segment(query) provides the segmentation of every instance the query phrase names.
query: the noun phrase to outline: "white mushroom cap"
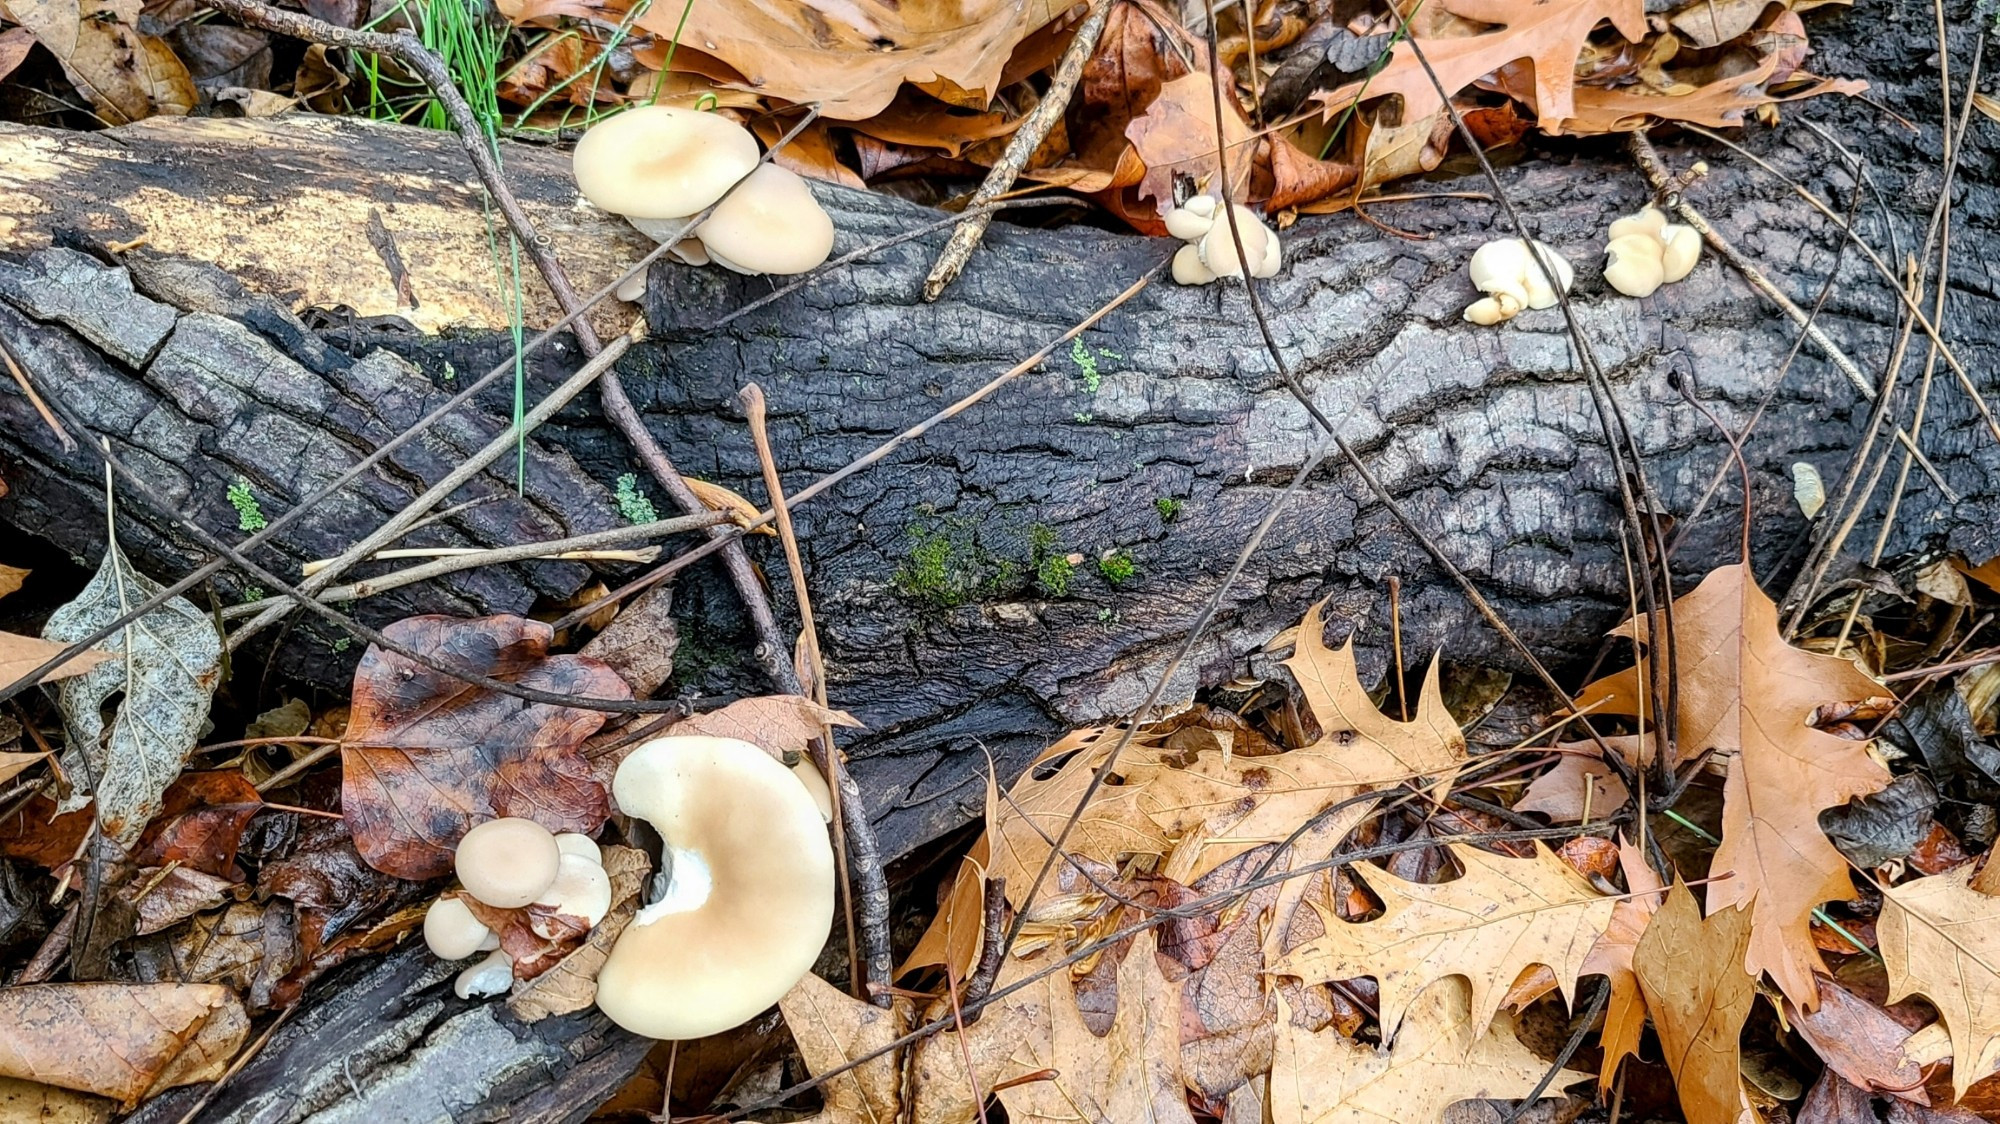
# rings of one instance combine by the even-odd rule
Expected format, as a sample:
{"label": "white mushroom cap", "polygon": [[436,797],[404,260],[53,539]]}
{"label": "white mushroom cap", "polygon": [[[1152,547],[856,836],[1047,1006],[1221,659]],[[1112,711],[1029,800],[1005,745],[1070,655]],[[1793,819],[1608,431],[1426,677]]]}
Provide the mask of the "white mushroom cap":
{"label": "white mushroom cap", "polygon": [[1640,211],[1616,220],[1610,226],[1607,239],[1614,240],[1630,234],[1642,234],[1659,238],[1666,223],[1666,215],[1656,206],[1648,202]]}
{"label": "white mushroom cap", "polygon": [[664,219],[651,219],[627,216],[627,221],[636,229],[658,243],[675,242],[668,252],[669,256],[686,264],[700,266],[710,264],[710,257],[697,236],[679,237],[679,233],[685,224],[686,216]]}
{"label": "white mushroom cap", "polygon": [[460,898],[443,898],[432,904],[425,914],[423,925],[424,938],[430,951],[441,959],[458,960],[473,955],[489,938],[497,940],[489,928],[477,919]]}
{"label": "white mushroom cap", "polygon": [[[581,919],[594,928],[609,911],[612,903],[612,889],[607,875],[599,861],[589,856],[565,852],[560,861],[558,875],[550,887],[535,899],[535,904],[554,907],[558,914]],[[530,928],[543,937],[556,939],[556,928],[542,921],[531,921]]]}
{"label": "white mushroom cap", "polygon": [[573,153],[573,171],[581,192],[596,206],[616,214],[653,219],[677,218],[692,215],[716,202],[737,181],[757,167],[760,153],[754,137],[738,124],[718,114],[656,105],[631,109],[600,122],[585,133]]}
{"label": "white mushroom cap", "polygon": [[480,824],[471,829],[460,842],[455,857],[455,871],[467,891],[481,903],[498,908],[517,908],[532,903],[557,877],[560,851],[551,832],[530,820],[508,816]]}
{"label": "white mushroom cap", "polygon": [[1605,281],[1623,295],[1644,298],[1655,292],[1663,282],[1662,245],[1655,237],[1643,233],[1632,233],[1614,239],[1605,247],[1608,260],[1604,272]]}
{"label": "white mushroom cap", "polygon": [[1282,237],[1273,230],[1269,235],[1260,264],[1252,270],[1253,277],[1262,279],[1275,276],[1282,268]]}
{"label": "white mushroom cap", "polygon": [[1470,259],[1468,270],[1475,289],[1494,295],[1507,294],[1521,307],[1527,304],[1525,273],[1532,267],[1524,242],[1510,238],[1490,241],[1479,247]]}
{"label": "white mushroom cap", "polygon": [[799,175],[773,164],[761,164],[742,185],[719,204],[698,234],[711,259],[737,272],[786,275],[806,272],[825,262],[833,251],[834,224]]}
{"label": "white mushroom cap", "polygon": [[1168,211],[1163,220],[1170,235],[1192,243],[1207,234],[1213,225],[1218,202],[1213,196],[1198,195],[1189,199],[1180,206]]}
{"label": "white mushroom cap", "polygon": [[1688,276],[1698,263],[1702,250],[1702,237],[1693,227],[1677,224],[1666,224],[1659,235],[1663,243],[1663,261],[1664,281],[1668,283],[1678,282]]}
{"label": "white mushroom cap", "polygon": [[1178,250],[1172,261],[1172,277],[1178,283],[1184,285],[1200,285],[1216,281],[1216,275],[1202,260],[1198,245],[1191,243]]}
{"label": "white mushroom cap", "polygon": [[1574,278],[1574,268],[1563,255],[1545,243],[1536,240],[1531,243],[1540,259],[1554,275],[1555,287],[1550,286],[1548,272],[1531,260],[1527,265],[1525,275],[1527,307],[1533,309],[1543,309],[1556,306],[1559,302],[1559,293],[1565,293],[1571,288]]}
{"label": "white mushroom cap", "polygon": [[823,820],[830,825],[833,815],[831,791],[824,775],[808,756],[802,758],[790,768],[813,798]]}
{"label": "white mushroom cap", "polygon": [[1463,318],[1476,324],[1489,326],[1511,319],[1521,311],[1522,305],[1512,293],[1503,292],[1474,302],[1463,311]]}
{"label": "white mushroom cap", "polygon": [[505,952],[496,950],[479,962],[461,971],[454,982],[454,992],[461,999],[480,998],[504,993],[511,988],[513,980],[512,960]]}
{"label": "white mushroom cap", "polygon": [[590,836],[579,833],[556,833],[555,839],[560,855],[573,855],[588,859],[593,863],[602,866],[602,852],[600,846]]}
{"label": "white mushroom cap", "polygon": [[771,1005],[809,971],[829,935],[834,909],[834,861],[828,834],[812,797],[784,765],[756,745],[734,739],[702,736],[668,736],[642,744],[621,762],[613,780],[613,796],[623,813],[647,820],[665,840],[668,884],[659,900],[641,909],[617,940],[597,979],[597,1004],[614,1022],[635,1033],[663,1040],[693,1039],[738,1026]]}
{"label": "white mushroom cap", "polygon": [[1275,236],[1254,212],[1238,204],[1232,204],[1237,234],[1232,235],[1231,224],[1226,217],[1218,216],[1208,233],[1198,243],[1202,262],[1218,277],[1242,276],[1243,270],[1236,253],[1236,238],[1240,236],[1244,258],[1261,266],[1266,258],[1268,241]]}
{"label": "white mushroom cap", "polygon": [[[1476,288],[1494,296],[1507,294],[1524,307],[1538,309],[1552,307],[1558,303],[1558,293],[1523,240],[1510,238],[1491,241],[1481,246],[1474,254],[1469,264],[1469,272]],[[1573,282],[1573,268],[1563,256],[1545,243],[1535,241],[1534,245],[1540,257],[1553,272],[1561,290],[1566,292]]]}
{"label": "white mushroom cap", "polygon": [[616,298],[622,301],[637,303],[642,299],[647,289],[648,279],[647,272],[643,270],[622,281],[615,291]]}

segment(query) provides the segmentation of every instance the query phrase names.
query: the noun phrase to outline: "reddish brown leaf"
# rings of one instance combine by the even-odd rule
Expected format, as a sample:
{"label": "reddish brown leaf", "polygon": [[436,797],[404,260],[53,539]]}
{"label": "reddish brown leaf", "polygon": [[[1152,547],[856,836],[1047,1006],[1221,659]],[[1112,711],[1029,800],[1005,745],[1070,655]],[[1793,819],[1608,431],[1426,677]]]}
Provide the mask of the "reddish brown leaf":
{"label": "reddish brown leaf", "polygon": [[239,770],[184,773],[163,795],[163,813],[142,837],[136,857],[141,866],[164,866],[171,862],[218,877],[230,877],[242,833],[263,805],[262,797]]}
{"label": "reddish brown leaf", "polygon": [[[1146,168],[1138,193],[1154,200],[1161,214],[1173,203],[1173,179],[1177,173],[1205,183],[1218,172],[1214,78],[1196,71],[1164,84],[1158,97],[1143,115],[1134,119],[1125,132]],[[1242,199],[1255,151],[1255,134],[1232,93],[1226,91],[1223,100],[1223,128],[1232,180],[1231,198]]]}
{"label": "reddish brown leaf", "polygon": [[1270,147],[1273,181],[1272,194],[1267,206],[1273,212],[1290,207],[1321,200],[1354,185],[1358,177],[1354,165],[1341,161],[1321,160],[1300,149],[1287,138],[1275,136]]}
{"label": "reddish brown leaf", "polygon": [[0,823],[0,856],[26,861],[52,870],[69,861],[77,852],[93,821],[93,813],[88,809],[56,816],[54,800],[37,794]]}
{"label": "reddish brown leaf", "polygon": [[404,897],[414,897],[415,887],[369,867],[353,845],[345,821],[314,819],[302,826],[295,851],[287,857],[264,866],[258,883],[261,891],[290,899],[299,909],[299,940],[303,957],[310,960],[336,939],[342,931],[361,917],[375,916]]}
{"label": "reddish brown leaf", "polygon": [[[553,831],[596,832],[608,813],[606,793],[577,749],[606,719],[603,711],[534,703],[477,687],[371,645],[356,671],[350,721],[343,742],[343,810],[358,849],[372,867],[401,878],[423,881],[450,872],[454,845],[473,824],[503,815],[532,819]],[[387,627],[385,635],[448,664],[521,686],[581,698],[629,700],[630,689],[609,666],[592,659],[548,653],[550,626],[510,615],[468,620],[432,616],[409,618]]]}
{"label": "reddish brown leaf", "polygon": [[1785,1010],[1793,1026],[1830,1069],[1861,1089],[1891,1093],[1928,1105],[1922,1067],[1905,1057],[1901,1048],[1911,1032],[1885,1010],[1829,978],[1819,980],[1820,1005],[1815,1011],[1803,1011],[1788,1002]]}

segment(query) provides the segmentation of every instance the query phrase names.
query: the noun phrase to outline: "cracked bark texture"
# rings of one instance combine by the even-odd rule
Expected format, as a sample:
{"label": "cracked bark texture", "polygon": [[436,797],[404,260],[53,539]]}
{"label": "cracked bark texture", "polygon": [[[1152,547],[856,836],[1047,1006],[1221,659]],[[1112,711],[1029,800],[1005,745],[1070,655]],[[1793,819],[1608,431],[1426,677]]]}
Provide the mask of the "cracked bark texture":
{"label": "cracked bark texture", "polygon": [[[975,813],[988,750],[1008,777],[1057,730],[1133,707],[1313,439],[1304,412],[1277,383],[1240,290],[1151,288],[1038,370],[796,513],[824,632],[832,699],[871,727],[845,744],[889,855],[907,855]],[[1286,272],[1262,288],[1285,357],[1390,488],[1548,662],[1586,657],[1628,604],[1607,449],[1557,312],[1529,313],[1497,331],[1463,324],[1464,260],[1483,239],[1512,233],[1492,203],[1442,198],[1379,206],[1375,216],[1428,239],[1400,240],[1347,216],[1304,217],[1288,232]],[[880,253],[714,332],[706,326],[771,288],[770,281],[661,265],[648,309],[658,336],[620,367],[650,426],[686,471],[759,497],[758,470],[734,395],[746,381],[764,386],[785,485],[794,492],[988,379],[1082,318],[1168,252],[1167,244],[1087,229],[1033,230],[1001,224],[939,304],[915,299],[943,233]],[[156,344],[139,316],[119,319],[122,343],[32,287],[53,270],[119,304],[119,276],[72,259],[12,259],[0,274],[0,326],[49,390],[90,411],[107,436],[185,479],[189,511],[218,529],[235,526],[224,479],[240,471],[282,502],[449,392],[443,373],[484,371],[504,346],[493,334],[432,338],[339,327],[313,334],[265,295],[333,294],[373,315],[356,289],[287,279],[245,235],[231,286],[166,254],[127,259],[143,291],[181,309]],[[1709,255],[1693,277],[1642,302],[1610,295],[1597,274],[1604,225],[1641,203],[1644,183],[1615,143],[1541,142],[1502,178],[1523,214],[1579,267],[1575,306],[1635,433],[1660,504],[1684,522],[1727,447],[1668,382],[1678,374],[1730,425],[1740,425],[1772,386],[1795,329]],[[0,128],[0,142],[76,173],[65,181],[0,168],[13,245],[132,237],[162,219],[155,189],[170,181],[186,207],[223,207],[286,228],[277,203],[308,188],[334,208],[345,190],[380,205],[392,232],[406,213],[470,213],[465,171],[448,139],[357,122],[128,126],[115,144]],[[1274,667],[1260,647],[1318,598],[1379,668],[1388,633],[1383,579],[1403,577],[1405,648],[1505,666],[1511,657],[1346,468],[1330,462],[1294,500],[1169,696]],[[1916,251],[1942,176],[1929,11],[1816,10],[1814,69],[1874,80],[1873,96],[1917,125],[1911,132],[1860,100],[1808,102],[1743,141],[1842,209],[1853,177],[1810,119],[1869,162],[1857,229],[1891,262]],[[613,1034],[591,1051],[549,1047],[604,1028],[592,1015],[550,1021],[510,1040],[400,1016],[373,1024],[391,1059],[428,1048],[439,1118],[488,1119],[519,1096],[514,1085],[458,1077],[546,1062],[560,1091],[518,1119],[575,1119],[604,1066],[637,1064]],[[1779,588],[1809,527],[1791,500],[1791,465],[1813,463],[1835,491],[1869,410],[1852,385],[1808,348],[1748,442],[1760,577]],[[431,529],[440,542],[498,543],[596,528],[614,516],[602,484],[637,466],[592,406],[576,404],[531,440],[529,500],[501,499]],[[1970,401],[1940,367],[1920,440],[1962,499],[1952,505],[1917,471],[1890,539],[1891,551],[1992,555],[2000,460]],[[1835,262],[1831,225],[1741,158],[1710,144],[1662,144],[1677,169],[1704,158],[1715,171],[1693,197],[1720,230],[1804,306]],[[1956,182],[1948,338],[1986,394],[2000,353],[2000,210],[1991,125],[1975,120]],[[12,487],[0,517],[90,557],[99,549],[97,476],[89,455],[63,456],[10,385],[0,382],[0,451]],[[505,419],[510,394],[501,390],[276,548],[287,561],[334,553]],[[407,1085],[372,1077],[325,1105],[254,1098],[332,1059],[304,1029],[244,1073],[246,1107],[213,1109],[218,1120],[298,1120],[321,1112],[378,1116]],[[506,159],[529,207],[599,273],[643,249],[636,237],[574,208],[560,156],[514,147]],[[510,611],[577,587],[582,570],[542,566],[476,573],[361,608],[375,620],[415,611]],[[1850,251],[1820,323],[1874,379],[1882,376],[1899,318],[1887,284]],[[1732,474],[1675,559],[1681,587],[1737,555],[1738,487]],[[822,189],[846,250],[934,217],[896,199]],[[164,578],[196,561],[164,521],[126,507],[135,558]],[[336,683],[349,665],[322,645],[292,644],[280,656],[292,673]],[[1059,597],[1037,580],[1038,561],[1075,551],[1086,556]],[[1925,349],[1920,338],[1902,372],[1896,416],[1907,420]],[[1129,552],[1138,573],[1114,588],[1095,567],[1104,550]],[[1971,5],[1951,5],[1957,73],[1971,56]],[[576,363],[560,350],[530,363],[531,394]],[[1878,495],[1847,554],[1871,542],[1884,503]],[[282,435],[244,456],[257,421]],[[1486,190],[1477,176],[1417,188]],[[479,485],[506,494],[506,468]]]}

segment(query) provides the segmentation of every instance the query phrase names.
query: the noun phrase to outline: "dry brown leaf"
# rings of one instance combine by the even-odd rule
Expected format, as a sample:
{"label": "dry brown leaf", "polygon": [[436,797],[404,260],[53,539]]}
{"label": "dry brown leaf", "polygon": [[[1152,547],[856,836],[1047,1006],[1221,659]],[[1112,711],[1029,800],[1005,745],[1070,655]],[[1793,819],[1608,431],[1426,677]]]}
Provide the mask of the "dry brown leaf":
{"label": "dry brown leaf", "polygon": [[216,1078],[239,1046],[249,1026],[241,1004],[226,987],[208,984],[150,984],[76,983],[32,985],[0,990],[0,1025],[10,1028],[0,1039],[0,1074],[106,1096],[122,1101],[128,1109],[152,1089]]}
{"label": "dry brown leaf", "polygon": [[1324,646],[1324,602],[1309,609],[1300,625],[1294,655],[1284,662],[1298,683],[1323,733],[1322,740],[1307,748],[1337,759],[1355,784],[1374,785],[1428,777],[1441,785],[1448,784],[1466,758],[1466,740],[1443,702],[1435,661],[1424,679],[1414,715],[1406,722],[1390,718],[1376,707],[1359,681],[1351,639],[1338,650]]}
{"label": "dry brown leaf", "polygon": [[[1811,911],[1825,901],[1854,898],[1845,860],[1819,828],[1818,813],[1885,787],[1889,774],[1867,753],[1867,745],[1812,728],[1806,721],[1821,704],[1870,697],[1881,689],[1848,661],[1791,647],[1780,637],[1776,608],[1742,565],[1720,568],[1675,602],[1674,624],[1681,649],[1678,736],[1683,761],[1709,749],[1734,755],[1725,789],[1722,841],[1712,861],[1711,874],[1733,873],[1706,890],[1710,908],[1749,905],[1753,920],[1745,967],[1752,973],[1768,972],[1789,1000],[1808,1009],[1816,1000],[1814,973],[1826,970],[1808,930]],[[1592,683],[1579,692],[1579,707],[1608,714],[1639,715],[1646,681],[1645,660],[1636,667]],[[1636,638],[1645,642],[1650,631],[1641,624]],[[1618,633],[1633,635],[1630,621]]]}
{"label": "dry brown leaf", "polygon": [[[1587,817],[1601,820],[1621,808],[1629,798],[1629,793],[1616,771],[1604,763],[1595,744],[1586,742],[1558,745],[1561,756],[1553,767],[1530,782],[1513,808],[1518,812],[1540,812],[1558,823],[1582,822]],[[1650,760],[1651,739],[1627,735],[1603,739],[1629,763],[1635,764]]]}
{"label": "dry brown leaf", "polygon": [[[0,631],[0,685],[13,683],[67,648],[68,644]],[[112,657],[112,653],[92,648],[79,653],[44,676],[44,683],[85,673]]]}
{"label": "dry brown leaf", "polygon": [[1980,893],[1969,885],[1974,865],[1969,863],[1948,872],[1884,888],[1884,902],[1876,929],[1888,974],[1890,1003],[1920,993],[1937,1007],[1952,1043],[1954,1096],[1962,1098],[1972,1083],[2000,1062],[2000,899]]}
{"label": "dry brown leaf", "polygon": [[137,31],[139,5],[113,0],[6,0],[0,9],[25,28],[62,63],[66,74],[108,124],[124,124],[157,114],[185,115],[198,103],[198,95],[186,67],[161,39]]}
{"label": "dry brown leaf", "polygon": [[609,955],[611,948],[639,907],[640,892],[651,869],[651,861],[639,849],[614,845],[602,847],[603,865],[611,884],[612,910],[589,932],[582,945],[532,980],[517,984],[507,1006],[512,1014],[526,1022],[586,1009],[595,1002],[597,973]]}
{"label": "dry brown leaf", "polygon": [[1923,1068],[1901,1052],[1912,1032],[1886,1010],[1831,978],[1820,980],[1821,1004],[1816,1011],[1802,1011],[1788,1004],[1785,1015],[1798,1034],[1831,1069],[1856,1086],[1869,1091],[1886,1092],[1927,1106]]}
{"label": "dry brown leaf", "polygon": [[950,979],[964,980],[977,962],[984,944],[984,908],[987,867],[991,860],[991,841],[1001,813],[996,777],[989,763],[986,782],[985,829],[961,860],[952,886],[921,939],[894,975],[899,978],[914,967],[945,966]]}
{"label": "dry brown leaf", "polygon": [[[953,1032],[931,1036],[916,1046],[911,1093],[914,1118],[928,1124],[965,1124],[975,1118],[977,1103],[970,1089],[989,1090],[998,1084],[1056,1071],[998,1091],[1012,1120],[1148,1121],[1152,1124],[1193,1124],[1182,1086],[1180,1052],[1181,988],[1162,976],[1151,930],[1133,937],[1117,969],[1116,1017],[1108,1033],[1100,1037],[1086,1026],[1069,972],[1058,968],[987,1007],[961,1040]],[[1046,971],[1061,952],[1056,948],[1030,958],[1010,957],[998,978],[996,991]],[[968,1079],[963,1058],[972,1057],[973,1075]]]}
{"label": "dry brown leaf", "polygon": [[[1184,175],[1207,187],[1219,169],[1216,159],[1215,79],[1197,70],[1162,84],[1158,98],[1126,128],[1126,134],[1146,170],[1138,188],[1139,196],[1154,200],[1161,215],[1174,204],[1174,175]],[[1223,125],[1232,184],[1231,197],[1242,201],[1257,138],[1233,93],[1233,81],[1223,98]]]}
{"label": "dry brown leaf", "polygon": [[0,1078],[0,1120],[12,1124],[108,1124],[118,1108],[117,1102],[101,1097],[79,1093],[49,1085],[10,1078]]}
{"label": "dry brown leaf", "polygon": [[157,932],[194,914],[221,905],[234,885],[230,880],[190,868],[177,866],[170,868],[141,868],[119,893],[118,897],[134,908],[139,919],[134,932],[141,935]]}
{"label": "dry brown leaf", "polygon": [[[909,1029],[910,1001],[899,996],[889,1010],[877,1007],[844,993],[810,972],[778,1002],[808,1072],[814,1076],[840,1068],[862,1056],[878,1051]],[[812,1119],[820,1124],[895,1124],[902,1108],[901,1051],[894,1051],[831,1078],[820,1089],[826,1103],[820,1115]]]}
{"label": "dry brown leaf", "polygon": [[820,735],[822,725],[844,728],[862,728],[862,723],[846,712],[822,707],[805,697],[789,695],[772,695],[739,700],[712,711],[691,716],[676,722],[667,729],[667,735],[703,735],[734,738],[752,743],[781,758],[788,751],[803,751],[808,741]]}
{"label": "dry brown leaf", "polygon": [[1575,89],[1574,115],[1564,121],[1541,124],[1545,132],[1584,135],[1636,130],[1656,120],[1684,121],[1718,128],[1744,125],[1746,115],[1762,106],[1832,93],[1857,94],[1867,90],[1867,82],[1818,78],[1802,88],[1780,96],[1768,92],[1767,86],[1788,77],[1788,62],[1805,42],[1803,24],[1794,12],[1778,12],[1769,28],[1747,40],[1760,53],[1756,67],[1746,72],[1728,60],[1689,71],[1662,71],[1663,87],[1640,83],[1612,87],[1580,86]]}
{"label": "dry brown leaf", "polygon": [[[1021,3],[866,0],[809,0],[800,4],[781,0],[705,0],[686,10],[686,26],[679,42],[721,60],[741,73],[747,84],[766,96],[802,103],[818,102],[823,116],[842,121],[866,119],[889,105],[904,82],[929,84],[945,82],[984,101],[998,91],[1001,74],[1018,43],[1067,12],[1069,5],[1042,0]],[[640,15],[636,24],[665,41],[675,36],[685,10],[679,5],[654,5]],[[512,15],[515,6],[502,2],[501,12]]]}
{"label": "dry brown leaf", "polygon": [[49,754],[40,752],[9,752],[0,752],[0,783],[9,780],[34,764],[49,756]]}
{"label": "dry brown leaf", "polygon": [[1445,846],[1465,870],[1457,880],[1430,884],[1409,882],[1378,869],[1358,864],[1353,871],[1384,901],[1383,915],[1365,923],[1346,923],[1322,908],[1325,935],[1297,947],[1272,966],[1273,972],[1315,983],[1373,975],[1381,985],[1380,1019],[1384,1034],[1392,1036],[1419,995],[1440,978],[1463,976],[1469,983],[1471,1021],[1477,1033],[1493,1020],[1510,985],[1530,966],[1547,965],[1566,999],[1573,999],[1578,973],[1611,921],[1616,901],[1601,894],[1538,841],[1533,857],[1518,859],[1460,846]]}
{"label": "dry brown leaf", "polygon": [[[1509,63],[1526,58],[1532,65],[1534,76],[1532,99],[1542,129],[1555,130],[1574,115],[1575,66],[1596,27],[1607,20],[1627,41],[1640,42],[1648,32],[1643,0],[1576,0],[1556,4],[1539,0],[1432,0],[1424,6],[1467,20],[1495,26],[1478,34],[1435,38],[1419,35],[1418,43],[1447,94],[1455,94]],[[1360,97],[1402,96],[1404,121],[1425,121],[1444,107],[1428,73],[1407,43],[1398,43],[1387,65],[1366,82],[1357,81],[1320,96],[1329,118]]]}
{"label": "dry brown leaf", "polygon": [[1752,920],[1748,910],[1721,907],[1705,921],[1691,892],[1678,881],[1638,942],[1633,963],[1675,1081],[1688,1124],[1748,1124],[1757,1119],[1746,1098],[1741,1076],[1740,1033],[1755,997],[1756,983],[1744,970],[1743,959],[1751,938]]}
{"label": "dry brown leaf", "polygon": [[1634,964],[1637,946],[1663,899],[1663,885],[1638,847],[1620,838],[1619,855],[1629,895],[1615,905],[1609,925],[1583,963],[1582,973],[1604,975],[1611,989],[1605,1012],[1605,1020],[1600,1042],[1604,1057],[1600,1069],[1600,1090],[1610,1090],[1622,1058],[1637,1055],[1647,1016],[1643,994]]}
{"label": "dry brown leaf", "polygon": [[[12,54],[18,44],[21,58],[25,56],[27,46],[34,41],[25,28],[14,28],[0,34],[0,80],[22,60]],[[0,565],[0,598],[19,590],[31,571],[24,568]]]}
{"label": "dry brown leaf", "polygon": [[1269,1093],[1269,1118],[1273,1124],[1426,1124],[1442,1120],[1450,1105],[1469,1099],[1516,1099],[1530,1094],[1549,1068],[1545,1062],[1518,1042],[1511,1017],[1503,1017],[1490,1028],[1471,1017],[1469,992],[1463,982],[1451,978],[1428,987],[1409,1009],[1400,1031],[1386,1054],[1349,1039],[1335,1030],[1311,1032],[1295,1026],[1281,997]]}

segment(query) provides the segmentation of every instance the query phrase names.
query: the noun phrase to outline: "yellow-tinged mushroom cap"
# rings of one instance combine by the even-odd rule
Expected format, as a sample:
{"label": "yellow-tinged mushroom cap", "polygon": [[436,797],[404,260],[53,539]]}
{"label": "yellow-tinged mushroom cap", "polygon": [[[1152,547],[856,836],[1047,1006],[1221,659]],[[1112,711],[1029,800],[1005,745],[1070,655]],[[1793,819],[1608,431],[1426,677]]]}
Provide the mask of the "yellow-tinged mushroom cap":
{"label": "yellow-tinged mushroom cap", "polygon": [[688,217],[716,202],[736,182],[758,165],[759,151],[754,137],[738,124],[718,114],[664,106],[643,106],[613,116],[588,129],[573,153],[573,172],[582,193],[596,206],[615,214],[651,219]]}
{"label": "yellow-tinged mushroom cap", "polygon": [[801,177],[774,164],[762,164],[716,208],[697,234],[710,257],[717,263],[740,273],[789,275],[807,272],[828,260],[834,243],[834,225]]}
{"label": "yellow-tinged mushroom cap", "polygon": [[668,884],[658,900],[642,908],[617,940],[597,979],[597,1004],[614,1022],[635,1033],[663,1040],[694,1039],[737,1026],[771,1006],[809,971],[828,937],[834,910],[834,860],[825,825],[812,795],[780,761],[748,741],[707,736],[668,736],[642,744],[620,763],[613,782],[613,795],[622,812],[648,821],[664,839]]}
{"label": "yellow-tinged mushroom cap", "polygon": [[455,871],[467,891],[480,902],[496,908],[516,908],[528,905],[557,878],[560,851],[552,833],[531,820],[508,816],[474,826],[461,840],[454,856]]}

